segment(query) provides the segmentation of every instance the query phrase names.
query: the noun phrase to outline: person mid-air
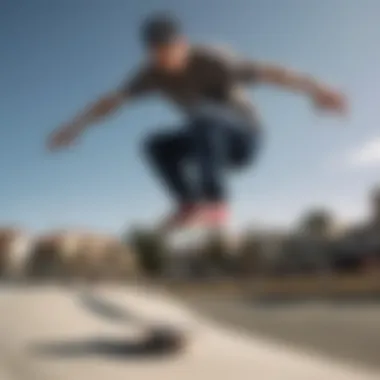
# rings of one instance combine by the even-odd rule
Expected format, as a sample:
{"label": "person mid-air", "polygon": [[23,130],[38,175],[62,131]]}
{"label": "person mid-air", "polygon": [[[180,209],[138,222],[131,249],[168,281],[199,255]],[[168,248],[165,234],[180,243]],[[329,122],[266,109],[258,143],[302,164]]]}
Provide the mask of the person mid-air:
{"label": "person mid-air", "polygon": [[[144,151],[149,161],[176,203],[176,209],[160,226],[166,230],[189,226],[199,222],[205,225],[220,225],[228,220],[228,197],[226,185],[229,169],[247,168],[253,161],[260,145],[261,129],[257,114],[244,91],[245,86],[261,84],[274,85],[307,95],[318,109],[344,114],[347,110],[346,99],[341,93],[307,75],[299,74],[278,65],[261,63],[242,58],[216,47],[194,45],[188,42],[176,19],[167,15],[155,14],[144,21],[141,30],[142,39],[147,51],[147,58],[132,77],[118,88],[103,96],[72,120],[52,133],[48,141],[49,149],[54,150],[68,146],[90,126],[112,113],[126,103],[149,94],[157,93],[177,105],[184,115],[182,128],[160,131],[144,140]],[[192,168],[192,176],[188,175],[188,167]]]}

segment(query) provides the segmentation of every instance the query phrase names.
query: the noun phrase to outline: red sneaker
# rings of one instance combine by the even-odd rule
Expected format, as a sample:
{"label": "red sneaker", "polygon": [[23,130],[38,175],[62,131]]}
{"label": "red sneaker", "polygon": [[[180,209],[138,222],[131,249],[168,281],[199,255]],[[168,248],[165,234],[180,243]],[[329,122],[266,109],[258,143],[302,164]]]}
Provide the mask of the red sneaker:
{"label": "red sneaker", "polygon": [[227,223],[229,218],[229,212],[228,207],[226,204],[222,203],[217,203],[213,204],[207,204],[203,206],[202,211],[202,220],[208,225],[213,226],[217,226],[215,227],[221,226]]}
{"label": "red sneaker", "polygon": [[187,204],[185,205],[181,205],[176,212],[165,219],[161,225],[160,229],[164,231],[169,231],[173,229],[180,228],[184,227],[197,222],[200,218],[200,211],[201,209],[199,205],[191,204]]}

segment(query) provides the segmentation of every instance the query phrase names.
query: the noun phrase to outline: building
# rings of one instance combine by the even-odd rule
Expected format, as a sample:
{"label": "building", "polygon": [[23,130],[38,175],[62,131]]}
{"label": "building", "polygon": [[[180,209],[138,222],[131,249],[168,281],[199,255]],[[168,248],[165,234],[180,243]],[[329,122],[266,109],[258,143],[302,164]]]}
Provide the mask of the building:
{"label": "building", "polygon": [[133,276],[137,273],[137,265],[133,252],[115,237],[103,234],[80,230],[62,230],[48,233],[41,236],[36,239],[34,246],[33,254],[30,261],[29,272],[34,277],[57,276],[65,278],[84,278],[88,279],[115,278],[127,278]]}
{"label": "building", "polygon": [[23,275],[25,270],[25,266],[30,256],[33,245],[33,238],[25,231],[19,228],[11,227],[2,227],[0,230],[0,276],[8,278],[19,277]]}

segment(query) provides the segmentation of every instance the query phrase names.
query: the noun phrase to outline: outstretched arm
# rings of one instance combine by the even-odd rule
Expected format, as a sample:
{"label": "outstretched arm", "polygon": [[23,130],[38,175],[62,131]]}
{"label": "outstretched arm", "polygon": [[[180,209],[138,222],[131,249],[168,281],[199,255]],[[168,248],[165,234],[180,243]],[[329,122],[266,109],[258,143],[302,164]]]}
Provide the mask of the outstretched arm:
{"label": "outstretched arm", "polygon": [[329,86],[317,80],[311,76],[300,73],[294,71],[278,65],[259,63],[251,63],[243,63],[241,66],[241,71],[243,76],[254,79],[256,83],[260,83],[278,86],[295,92],[299,92],[311,97],[312,100],[317,108],[327,110],[343,113],[347,112],[347,102],[344,94]]}
{"label": "outstretched arm", "polygon": [[229,50],[221,48],[205,50],[210,60],[217,63],[217,67],[226,75],[231,75],[235,79],[246,84],[253,83],[274,85],[291,91],[305,94],[311,98],[315,106],[319,109],[333,111],[341,114],[346,113],[348,106],[344,94],[308,75],[297,72],[279,65],[268,63],[262,63],[239,57]]}
{"label": "outstretched arm", "polygon": [[257,62],[251,64],[251,69],[256,80],[258,82],[280,86],[293,91],[302,92],[308,94],[314,92],[317,88],[321,88],[323,85],[311,76],[299,73],[279,65],[263,63],[255,63]]}
{"label": "outstretched arm", "polygon": [[47,145],[52,150],[62,148],[70,145],[87,129],[91,126],[101,121],[106,117],[114,113],[128,100],[138,97],[151,91],[155,85],[149,72],[145,67],[138,71],[136,75],[120,86],[120,88],[106,94],[99,99],[88,106],[73,119],[56,130],[49,137]]}
{"label": "outstretched arm", "polygon": [[126,100],[126,96],[120,91],[115,91],[101,97],[101,98],[88,106],[74,118],[70,121],[61,126],[50,135],[48,141],[48,147],[53,150],[67,146],[74,142],[77,137],[83,133],[86,129],[102,120],[107,116],[111,115],[121,107]]}
{"label": "outstretched arm", "polygon": [[117,91],[116,91],[106,94],[93,103],[88,106],[84,111],[79,114],[72,120],[72,124],[75,124],[76,127],[83,130],[92,125],[99,122],[106,117],[112,114],[116,111],[122,106],[126,99],[125,95]]}

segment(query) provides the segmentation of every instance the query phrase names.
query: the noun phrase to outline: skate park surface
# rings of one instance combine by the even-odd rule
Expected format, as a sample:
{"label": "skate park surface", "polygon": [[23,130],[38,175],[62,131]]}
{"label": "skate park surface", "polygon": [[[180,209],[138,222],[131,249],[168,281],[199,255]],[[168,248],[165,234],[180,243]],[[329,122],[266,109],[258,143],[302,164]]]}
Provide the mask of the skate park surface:
{"label": "skate park surface", "polygon": [[[288,312],[274,309],[252,314],[243,311],[237,303],[212,301],[182,300],[170,296],[165,292],[139,286],[99,285],[94,286],[16,285],[2,284],[0,288],[0,379],[8,380],[87,379],[123,379],[128,378],[143,379],[216,379],[220,380],[261,378],[269,380],[318,380],[323,379],[346,380],[374,380],[380,378],[379,369],[363,361],[342,360],[330,355],[307,349],[295,339],[291,340],[292,330],[299,329],[298,334],[308,337],[314,328]],[[163,347],[147,350],[139,344],[146,331],[135,321],[150,319],[156,323],[182,330],[187,334],[188,342],[182,351],[174,352]],[[334,335],[335,331],[322,323],[315,335]],[[276,317],[283,321],[285,333],[272,321]],[[272,339],[270,330],[281,339]],[[308,309],[309,315],[317,313]],[[256,323],[246,321],[256,318]],[[379,323],[378,318],[370,323]],[[368,319],[362,324],[369,325]]]}

